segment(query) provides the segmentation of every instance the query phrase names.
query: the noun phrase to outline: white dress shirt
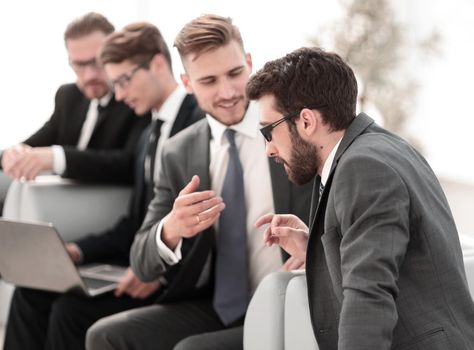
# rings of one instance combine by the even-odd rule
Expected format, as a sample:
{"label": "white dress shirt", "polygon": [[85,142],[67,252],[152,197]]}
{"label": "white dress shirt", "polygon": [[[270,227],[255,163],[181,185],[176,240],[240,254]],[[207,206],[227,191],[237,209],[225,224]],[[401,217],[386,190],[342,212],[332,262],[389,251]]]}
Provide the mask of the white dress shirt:
{"label": "white dress shirt", "polygon": [[[95,128],[98,118],[98,109],[99,103],[102,107],[106,107],[112,98],[112,94],[109,93],[99,99],[92,99],[89,104],[88,112],[87,112],[85,120],[82,127],[77,147],[80,150],[85,150],[89,142]],[[66,161],[65,152],[63,147],[58,145],[52,145],[53,159],[53,171],[55,174],[62,175],[65,171],[67,166]]]}
{"label": "white dress shirt", "polygon": [[340,144],[342,139],[342,136],[337,143],[331,151],[323,166],[321,177],[321,183],[324,187],[325,186],[334,160],[335,155]]}
{"label": "white dress shirt", "polygon": [[[263,228],[257,228],[253,225],[259,217],[265,214],[274,212],[274,207],[269,162],[265,152],[265,142],[259,131],[258,116],[259,112],[257,103],[251,102],[244,118],[239,124],[233,125],[231,129],[235,130],[235,141],[239,152],[239,156],[243,171],[245,196],[247,213],[247,247],[250,277],[250,286],[252,294],[263,277],[269,273],[278,270],[282,264],[281,253],[279,247],[275,245],[269,248],[263,245]],[[211,130],[210,151],[210,163],[209,168],[211,184],[211,189],[219,196],[222,188],[228,161],[228,142],[224,135],[224,131],[228,127],[207,114],[207,119]],[[172,265],[181,260],[181,242],[175,250],[171,251],[161,240],[161,231],[163,224],[163,219],[157,229],[156,237],[159,254],[166,263]],[[218,222],[215,226],[218,235]]]}
{"label": "white dress shirt", "polygon": [[168,139],[173,125],[175,121],[182,104],[186,96],[186,92],[182,86],[178,86],[171,94],[166,100],[158,111],[154,110],[152,112],[152,119],[159,119],[163,121],[160,130],[160,136],[158,141],[156,154],[155,158],[154,180],[156,183],[159,172],[161,161],[161,154],[164,142]]}

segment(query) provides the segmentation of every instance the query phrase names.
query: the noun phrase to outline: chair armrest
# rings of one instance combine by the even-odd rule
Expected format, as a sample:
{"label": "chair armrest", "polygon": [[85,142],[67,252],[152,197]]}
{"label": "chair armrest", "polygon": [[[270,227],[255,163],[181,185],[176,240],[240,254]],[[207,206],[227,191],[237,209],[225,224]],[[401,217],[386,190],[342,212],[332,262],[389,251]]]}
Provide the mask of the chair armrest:
{"label": "chair armrest", "polygon": [[474,236],[469,234],[459,234],[459,238],[463,255],[463,256],[467,256],[474,255]]}
{"label": "chair armrest", "polygon": [[313,331],[310,317],[306,279],[305,275],[300,275],[290,280],[286,291],[285,306],[285,322],[284,335],[285,349],[314,350],[319,349]]}
{"label": "chair armrest", "polygon": [[291,272],[275,272],[268,275],[261,281],[254,294],[249,304],[244,323],[244,350],[284,350],[284,320],[285,296],[288,283],[295,277],[301,275],[302,272],[297,273]]}
{"label": "chair armrest", "polygon": [[119,217],[127,212],[132,188],[107,185],[81,184],[55,176],[40,176],[36,181],[28,182],[13,181],[9,189],[5,201],[3,214],[5,218],[22,221],[28,221],[51,222],[56,228],[64,241],[70,241],[91,233],[95,233],[111,227]]}
{"label": "chair armrest", "polygon": [[467,280],[471,296],[474,301],[474,254],[472,255],[468,255],[463,257],[466,275]]}
{"label": "chair armrest", "polygon": [[4,174],[4,172],[0,170],[0,203],[4,201],[9,186],[12,181],[11,178],[10,178]]}

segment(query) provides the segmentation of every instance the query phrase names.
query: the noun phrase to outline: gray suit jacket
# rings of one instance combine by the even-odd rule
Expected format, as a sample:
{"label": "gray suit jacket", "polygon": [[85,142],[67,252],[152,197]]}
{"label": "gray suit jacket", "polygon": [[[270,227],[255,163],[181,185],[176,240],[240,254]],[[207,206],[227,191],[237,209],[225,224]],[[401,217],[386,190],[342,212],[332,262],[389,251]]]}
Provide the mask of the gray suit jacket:
{"label": "gray suit jacket", "polygon": [[[212,228],[205,231],[190,239],[183,239],[182,252],[183,259],[177,264],[170,268],[159,256],[156,243],[156,230],[161,219],[171,211],[175,199],[181,190],[196,173],[200,178],[200,190],[206,190],[211,188],[209,169],[210,156],[209,152],[210,130],[205,118],[169,140],[163,148],[161,170],[158,183],[155,189],[155,196],[149,207],[143,224],[136,236],[131,251],[131,266],[138,277],[144,281],[149,281],[165,274],[169,284],[159,301],[167,301],[197,295],[201,293],[195,287],[204,265],[214,245],[214,233]],[[306,186],[300,187],[290,184],[283,167],[279,164],[269,160],[275,209],[276,213],[294,213],[306,221],[309,215],[310,187]]]}
{"label": "gray suit jacket", "polygon": [[321,350],[370,349],[378,350],[391,349],[445,350],[474,349],[474,307],[467,285],[458,235],[446,198],[435,175],[423,157],[403,140],[379,127],[367,115],[359,114],[347,130],[337,151],[330,175],[318,206],[318,192],[313,192],[313,215],[306,263],[309,301],[313,329]]}

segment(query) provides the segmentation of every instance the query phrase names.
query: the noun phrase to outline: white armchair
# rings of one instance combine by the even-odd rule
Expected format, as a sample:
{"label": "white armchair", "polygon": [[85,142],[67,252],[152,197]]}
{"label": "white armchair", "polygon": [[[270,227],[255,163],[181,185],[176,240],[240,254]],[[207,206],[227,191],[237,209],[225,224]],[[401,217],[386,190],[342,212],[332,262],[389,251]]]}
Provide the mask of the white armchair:
{"label": "white armchair", "polygon": [[[244,350],[291,350],[295,349],[302,350],[315,350],[319,349],[313,333],[309,312],[306,279],[303,270],[296,272],[279,272],[273,273],[264,278],[258,287],[249,305],[244,324]],[[472,297],[474,300],[474,237],[461,235],[460,237],[467,280]]]}
{"label": "white armchair", "polygon": [[[42,222],[52,222],[65,242],[79,238],[85,234],[99,232],[112,226],[120,216],[127,213],[131,189],[127,187],[104,185],[80,184],[54,176],[39,176],[36,181],[28,182],[15,181],[11,183],[6,196],[3,212],[3,217],[12,220]],[[0,280],[0,324],[5,324],[10,302],[13,286]]]}
{"label": "white armchair", "polygon": [[275,272],[265,277],[258,287],[249,305],[244,324],[244,350],[282,350],[286,349],[317,350],[318,347],[312,331],[307,298],[304,270],[290,272]]}
{"label": "white armchair", "polygon": [[[10,178],[3,173],[4,172],[0,170],[0,204],[3,203],[4,199],[5,199],[8,188],[10,186],[11,180]],[[0,209],[0,213],[1,215],[1,211]],[[1,204],[0,206],[1,208]]]}
{"label": "white armchair", "polygon": [[4,206],[3,216],[11,220],[52,222],[63,239],[69,241],[78,238],[82,235],[93,232],[98,232],[111,226],[119,216],[127,212],[131,190],[131,188],[107,185],[81,184],[55,176],[41,176],[34,182],[23,182],[15,181],[11,184],[7,194]]}

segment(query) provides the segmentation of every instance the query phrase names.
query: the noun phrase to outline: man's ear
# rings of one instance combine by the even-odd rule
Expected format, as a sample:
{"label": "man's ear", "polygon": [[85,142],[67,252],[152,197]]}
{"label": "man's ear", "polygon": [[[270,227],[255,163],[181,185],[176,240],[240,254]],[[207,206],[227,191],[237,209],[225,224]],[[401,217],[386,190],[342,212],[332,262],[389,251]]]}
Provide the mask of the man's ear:
{"label": "man's ear", "polygon": [[182,80],[183,85],[185,88],[187,92],[187,93],[192,94],[193,92],[193,90],[188,76],[184,73],[182,74],[180,74],[181,82]]}
{"label": "man's ear", "polygon": [[252,58],[250,53],[246,53],[245,59],[246,57],[246,62],[249,68],[249,72],[252,72]]}
{"label": "man's ear", "polygon": [[312,110],[307,108],[301,110],[299,117],[296,121],[298,127],[300,131],[300,134],[305,135],[309,137],[317,131],[321,124],[321,117],[320,113],[316,110]]}

